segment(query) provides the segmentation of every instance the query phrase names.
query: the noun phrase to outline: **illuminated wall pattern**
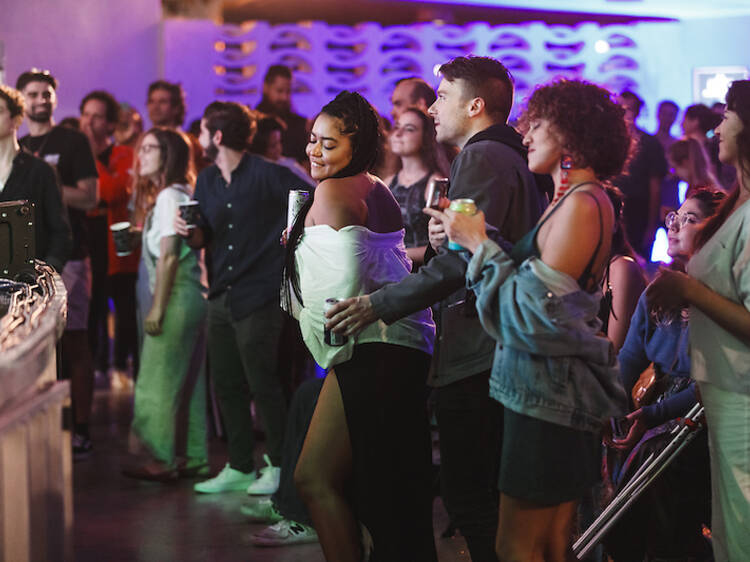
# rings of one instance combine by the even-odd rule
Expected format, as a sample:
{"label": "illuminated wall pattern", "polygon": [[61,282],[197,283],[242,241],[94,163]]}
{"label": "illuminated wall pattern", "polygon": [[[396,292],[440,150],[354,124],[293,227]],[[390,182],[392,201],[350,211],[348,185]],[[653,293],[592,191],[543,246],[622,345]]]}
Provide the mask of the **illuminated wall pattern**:
{"label": "illuminated wall pattern", "polygon": [[416,75],[437,86],[434,67],[454,57],[467,54],[486,55],[501,59],[516,79],[517,101],[524,99],[535,85],[557,76],[584,78],[604,85],[617,92],[627,87],[640,92],[646,85],[639,60],[644,56],[638,41],[639,26],[600,26],[592,22],[575,27],[551,26],[539,22],[522,25],[494,26],[478,23],[461,27],[429,23],[388,27],[370,23],[353,27],[331,26],[321,22],[291,25],[273,25],[263,22],[250,22],[241,26],[217,26],[215,31],[214,96],[255,105],[260,99],[263,75],[269,65],[279,63],[289,65],[294,71],[294,106],[298,112],[310,116],[342,89],[356,90],[363,94],[383,113],[390,110],[389,96],[395,82],[400,78]]}

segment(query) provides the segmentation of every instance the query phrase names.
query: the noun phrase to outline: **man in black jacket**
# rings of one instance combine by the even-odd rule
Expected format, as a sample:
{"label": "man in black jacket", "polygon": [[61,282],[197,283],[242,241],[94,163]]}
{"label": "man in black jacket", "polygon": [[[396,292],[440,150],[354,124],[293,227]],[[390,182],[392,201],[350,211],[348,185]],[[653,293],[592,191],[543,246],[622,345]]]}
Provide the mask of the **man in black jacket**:
{"label": "man in black jacket", "polygon": [[[345,300],[331,311],[331,326],[350,335],[379,318],[389,323],[440,301],[440,330],[434,358],[432,384],[436,389],[436,415],[440,433],[442,495],[452,521],[463,532],[473,561],[496,560],[494,542],[498,516],[497,474],[502,434],[502,408],[489,397],[489,377],[494,351],[494,341],[483,331],[474,306],[473,295],[465,289],[466,262],[459,253],[441,244],[436,251],[428,246],[425,266],[399,283],[386,286],[372,294]],[[513,100],[513,85],[507,69],[491,57],[457,57],[441,67],[442,80],[438,90],[438,99],[428,110],[435,120],[438,141],[454,144],[461,149],[451,166],[449,195],[450,199],[471,198],[485,214],[487,222],[507,241],[515,242],[534,226],[543,209],[544,200],[526,163],[526,152],[517,133],[506,124]],[[441,226],[431,223],[431,245],[444,240]]]}
{"label": "man in black jacket", "polygon": [[308,161],[305,151],[308,140],[307,120],[302,116],[295,114],[291,108],[292,74],[290,69],[283,65],[271,65],[264,76],[262,99],[256,109],[277,119],[283,127],[282,136],[282,155],[295,159],[303,165]]}
{"label": "man in black jacket", "polygon": [[28,200],[34,205],[36,257],[46,262],[60,272],[71,253],[73,243],[70,229],[53,169],[42,160],[20,150],[16,132],[22,122],[25,108],[23,97],[17,90],[0,84],[0,201]]}

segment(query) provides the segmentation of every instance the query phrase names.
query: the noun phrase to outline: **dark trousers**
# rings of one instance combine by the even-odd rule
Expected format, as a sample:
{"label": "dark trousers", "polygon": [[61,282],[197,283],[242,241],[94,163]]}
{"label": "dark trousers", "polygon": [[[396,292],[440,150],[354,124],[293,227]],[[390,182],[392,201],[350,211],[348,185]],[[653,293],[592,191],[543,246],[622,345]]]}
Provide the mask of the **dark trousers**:
{"label": "dark trousers", "polygon": [[89,245],[91,268],[91,296],[89,309],[88,330],[89,343],[94,361],[94,366],[97,370],[106,371],[109,366],[109,339],[107,324],[109,308],[108,263],[108,248],[107,243],[109,235],[106,216],[86,217],[90,236]]}
{"label": "dark trousers", "polygon": [[313,378],[305,381],[300,385],[294,394],[290,404],[282,454],[280,484],[278,490],[272,497],[275,507],[285,518],[308,525],[312,525],[312,519],[304,503],[298,494],[294,480],[294,473],[324,380],[324,379]]}
{"label": "dark trousers", "polygon": [[133,362],[133,373],[137,373],[139,365],[138,356],[136,312],[136,294],[135,290],[137,273],[120,273],[109,276],[110,295],[114,304],[115,316],[114,363],[114,367],[124,371],[127,367],[127,356],[132,354]]}
{"label": "dark trousers", "polygon": [[489,372],[484,372],[436,389],[435,401],[436,415],[440,437],[441,467],[441,493],[452,522],[465,536],[473,562],[495,561],[494,542],[497,528],[499,499],[497,484],[502,438],[502,406],[489,396]]}
{"label": "dark trousers", "polygon": [[243,472],[251,472],[254,468],[253,454],[255,442],[249,401],[254,400],[265,430],[268,453],[273,465],[280,466],[286,416],[286,402],[277,371],[279,341],[282,324],[282,312],[276,299],[238,320],[233,320],[225,293],[208,301],[208,353],[210,357],[210,373],[225,425],[228,439],[229,462],[232,467]]}

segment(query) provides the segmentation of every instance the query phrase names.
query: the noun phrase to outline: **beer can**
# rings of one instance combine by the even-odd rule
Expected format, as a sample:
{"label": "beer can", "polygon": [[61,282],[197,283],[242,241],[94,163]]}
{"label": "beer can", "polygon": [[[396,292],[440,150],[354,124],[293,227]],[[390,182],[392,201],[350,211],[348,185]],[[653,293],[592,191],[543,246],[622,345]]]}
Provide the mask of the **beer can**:
{"label": "beer can", "polygon": [[[455,212],[470,215],[475,215],[477,212],[477,207],[473,199],[457,199],[450,202],[449,209]],[[454,242],[449,240],[448,247],[453,250],[462,250],[465,248]]]}
{"label": "beer can", "polygon": [[448,178],[432,178],[428,183],[426,197],[426,206],[433,209],[440,209],[440,202],[441,198],[447,197],[449,182]]}
{"label": "beer can", "polygon": [[310,192],[303,190],[290,190],[288,194],[288,204],[287,227],[291,229],[299,213],[304,205],[310,197]]}
{"label": "beer can", "polygon": [[[330,330],[324,327],[324,341],[327,345],[334,346],[343,346],[348,340],[347,336],[333,332]],[[324,324],[327,320],[324,315],[335,305],[342,300],[337,298],[326,298],[323,308]]]}

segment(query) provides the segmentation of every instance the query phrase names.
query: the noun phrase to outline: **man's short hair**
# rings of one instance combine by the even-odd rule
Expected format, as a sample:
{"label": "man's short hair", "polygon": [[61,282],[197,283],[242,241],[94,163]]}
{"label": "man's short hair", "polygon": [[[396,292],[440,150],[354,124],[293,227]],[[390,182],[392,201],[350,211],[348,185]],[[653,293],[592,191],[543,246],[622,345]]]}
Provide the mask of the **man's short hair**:
{"label": "man's short hair", "polygon": [[436,101],[436,95],[434,89],[424,79],[417,77],[409,77],[400,79],[396,82],[395,87],[402,83],[407,83],[412,84],[413,88],[411,93],[411,97],[410,101],[412,105],[417,105],[419,100],[423,100],[428,108]]}
{"label": "man's short hair", "polygon": [[460,56],[442,65],[439,70],[443,77],[450,82],[461,79],[466,83],[465,94],[470,98],[480,97],[484,100],[485,110],[490,117],[497,121],[507,122],[513,103],[514,91],[513,80],[507,68],[499,61],[491,57],[477,56]]}
{"label": "man's short hair", "polygon": [[245,150],[250,142],[254,126],[254,118],[249,109],[245,106],[235,102],[214,102],[208,106],[204,113],[204,117],[208,131],[213,136],[217,130],[222,132],[222,138],[220,145],[239,151]]}
{"label": "man's short hair", "polygon": [[670,107],[676,111],[679,111],[679,107],[674,101],[670,100],[664,100],[659,103],[658,108],[659,108],[663,107],[661,106]]}
{"label": "man's short hair", "polygon": [[88,101],[93,100],[100,101],[105,104],[106,111],[105,116],[107,123],[114,124],[118,123],[120,115],[120,107],[113,95],[106,91],[102,90],[96,90],[87,94],[80,103],[79,111],[82,115],[84,107]]}
{"label": "man's short hair", "polygon": [[175,125],[181,126],[185,119],[186,109],[185,94],[182,86],[178,83],[172,83],[165,80],[158,80],[149,84],[148,93],[148,97],[156,90],[166,90],[170,95],[172,106],[177,107],[178,111]]}
{"label": "man's short hair", "polygon": [[58,82],[52,74],[47,70],[41,70],[37,68],[33,68],[19,75],[16,84],[16,89],[22,91],[29,83],[38,81],[48,83],[55,91],[58,87]]}
{"label": "man's short hair", "polygon": [[639,115],[642,108],[644,104],[644,100],[637,95],[637,94],[630,90],[624,90],[620,95],[621,98],[630,100],[636,103],[634,108],[635,116]]}
{"label": "man's short hair", "polygon": [[264,84],[269,84],[273,83],[276,78],[279,77],[290,80],[292,79],[292,73],[289,67],[284,65],[276,64],[269,67],[264,77]]}
{"label": "man's short hair", "polygon": [[11,119],[24,114],[25,106],[24,98],[20,91],[5,85],[0,84],[0,98],[5,100]]}

